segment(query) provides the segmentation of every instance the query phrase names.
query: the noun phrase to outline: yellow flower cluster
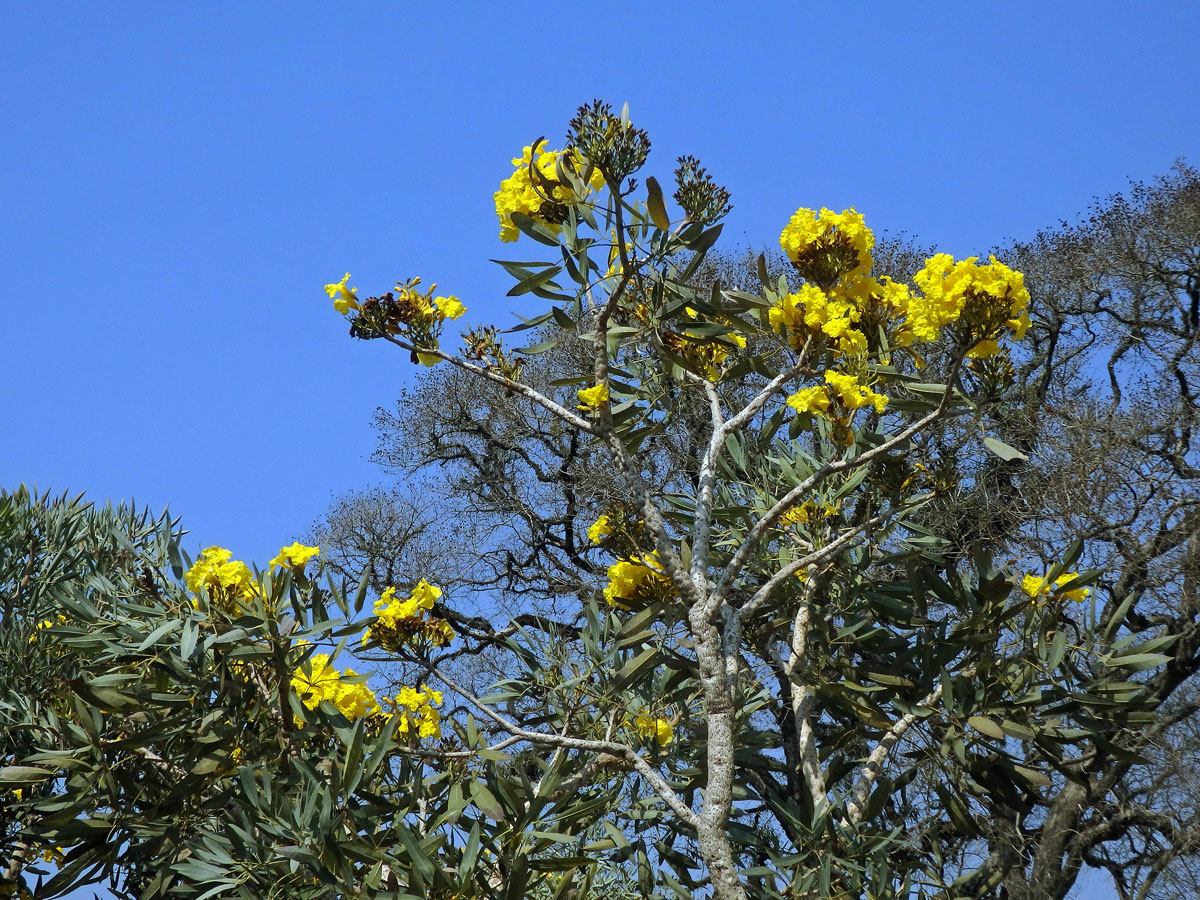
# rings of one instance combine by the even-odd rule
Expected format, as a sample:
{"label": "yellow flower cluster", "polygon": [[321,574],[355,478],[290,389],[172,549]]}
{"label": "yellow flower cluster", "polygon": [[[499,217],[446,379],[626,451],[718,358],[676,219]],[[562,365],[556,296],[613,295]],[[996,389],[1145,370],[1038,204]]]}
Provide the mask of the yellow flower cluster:
{"label": "yellow flower cluster", "polygon": [[[324,289],[334,301],[335,310],[346,316],[353,310],[358,313],[351,328],[351,334],[361,337],[377,337],[403,334],[419,347],[436,350],[444,321],[460,318],[467,309],[456,296],[434,296],[437,284],[422,292],[416,288],[421,279],[416,277],[396,285],[395,291],[360,303],[355,295],[356,289],[345,286],[350,276],[348,272],[339,283],[327,284]],[[414,360],[431,367],[441,360],[433,353],[416,351]]]}
{"label": "yellow flower cluster", "polygon": [[898,322],[901,326],[896,329],[895,344],[902,345],[912,342],[903,325],[903,317],[909,305],[910,293],[907,286],[887,278],[859,277],[836,285],[827,292],[812,284],[804,284],[796,292],[785,295],[768,310],[768,321],[775,330],[784,335],[795,349],[799,349],[810,336],[823,340],[839,355],[865,355],[868,350],[868,340],[863,328]]}
{"label": "yellow flower cluster", "polygon": [[957,339],[967,346],[969,356],[977,358],[1000,353],[999,339],[1007,332],[1020,341],[1030,324],[1025,308],[1030,300],[1021,275],[990,256],[989,264],[979,265],[975,256],[958,262],[949,254],[936,254],[914,278],[920,293],[887,278],[870,278],[874,238],[861,216],[851,209],[838,213],[825,209],[818,211],[799,209],[781,235],[781,246],[806,282],[800,289],[781,298],[768,312],[770,325],[798,349],[810,338],[819,338],[840,355],[866,355],[876,333],[883,328],[892,347],[937,341],[943,328],[954,324]]}
{"label": "yellow flower cluster", "polygon": [[[566,206],[586,198],[577,197],[570,187],[558,181],[557,164],[564,151],[544,149],[540,144],[535,162],[532,146],[524,146],[521,156],[512,159],[514,173],[502,181],[494,196],[496,214],[500,221],[500,239],[506,243],[518,240],[519,231],[512,220],[512,213],[518,212],[540,220],[556,230],[564,219]],[[595,192],[604,187],[603,176],[595,169],[587,186]],[[531,171],[535,166],[539,178]]]}
{"label": "yellow flower cluster", "polygon": [[[810,330],[817,332],[832,340],[841,352],[855,349],[863,336],[854,327],[861,317],[860,310],[852,300],[827,294],[815,285],[805,284],[796,292],[784,296],[768,312],[769,323],[778,331],[786,333],[794,347],[799,348]],[[843,349],[843,341],[848,345]]]}
{"label": "yellow flower cluster", "polygon": [[827,269],[827,278],[817,277],[811,280],[830,284],[847,275],[863,274],[872,267],[871,249],[874,244],[874,236],[861,215],[852,208],[836,213],[823,207],[818,213],[811,209],[799,208],[781,233],[780,242],[782,248],[792,262],[801,268],[813,269],[814,257],[819,254],[837,261]]}
{"label": "yellow flower cluster", "polygon": [[597,384],[590,387],[577,391],[578,398],[581,402],[577,408],[588,412],[596,412],[605,404],[609,402],[609,390],[607,384]]}
{"label": "yellow flower cluster", "polygon": [[398,734],[409,735],[414,729],[420,738],[441,737],[441,732],[439,707],[443,701],[442,692],[436,691],[423,684],[419,690],[404,686],[395,698],[384,698],[384,702],[392,710],[386,715],[398,715],[402,717],[397,726]]}
{"label": "yellow flower cluster", "polygon": [[1030,298],[1021,274],[990,257],[987,265],[977,265],[977,256],[956,262],[951,255],[942,253],[929,258],[925,266],[913,279],[924,295],[912,298],[908,310],[907,323],[916,341],[937,341],[942,327],[961,320],[967,331],[962,336],[974,344],[969,356],[986,357],[999,352],[998,339],[1004,329],[1010,330],[1016,340],[1022,339],[1031,322],[1025,310]]}
{"label": "yellow flower cluster", "polygon": [[597,545],[613,532],[608,515],[602,515],[587,529],[587,534],[590,542]]}
{"label": "yellow flower cluster", "polygon": [[1023,577],[1021,587],[1035,605],[1040,598],[1053,594],[1053,599],[1067,600],[1082,602],[1091,594],[1090,588],[1084,587],[1073,589],[1064,589],[1079,577],[1077,572],[1063,574],[1054,579],[1053,585],[1047,578],[1028,574]]}
{"label": "yellow flower cluster", "polygon": [[309,546],[303,545],[295,541],[292,545],[282,548],[277,556],[270,561],[270,569],[289,567],[302,570],[307,562],[320,554],[320,548],[316,546]]}
{"label": "yellow flower cluster", "polygon": [[437,287],[436,283],[423,293],[415,289],[420,282],[420,278],[416,277],[405,283],[399,283],[395,286],[397,303],[410,305],[419,315],[438,322],[457,319],[465,313],[466,308],[456,296],[434,296]]}
{"label": "yellow flower cluster", "polygon": [[671,589],[671,583],[669,577],[663,570],[656,553],[652,553],[643,558],[635,557],[628,560],[620,560],[608,567],[607,574],[609,582],[604,591],[604,596],[609,605],[628,608],[628,602],[634,600],[648,602],[668,595]]}
{"label": "yellow flower cluster", "polygon": [[808,524],[815,520],[819,514],[823,518],[831,517],[837,513],[837,508],[828,503],[818,504],[813,501],[805,501],[804,503],[791,507],[778,519],[781,525],[788,527],[798,524]]}
{"label": "yellow flower cluster", "polygon": [[834,370],[827,370],[824,377],[843,405],[849,410],[855,410],[868,405],[872,405],[878,414],[883,412],[888,402],[888,396],[877,393],[867,386],[861,384],[855,376],[845,374]]}
{"label": "yellow flower cluster", "polygon": [[340,671],[330,665],[330,659],[327,654],[317,653],[295,670],[291,679],[291,686],[307,709],[315,709],[323,699],[328,701],[348,719],[380,714],[382,710],[375,694],[363,681],[343,682],[342,677],[358,675],[351,669]]}
{"label": "yellow flower cluster", "polygon": [[825,387],[818,385],[802,389],[789,396],[786,403],[798,413],[805,413],[823,415],[828,413],[830,405],[830,398]]}
{"label": "yellow flower cluster", "polygon": [[350,288],[346,286],[351,275],[347,272],[339,283],[325,284],[325,291],[332,300],[336,311],[343,315],[347,315],[351,309],[357,310],[361,308],[356,296],[357,288]]}
{"label": "yellow flower cluster", "polygon": [[428,583],[422,578],[408,597],[398,597],[394,587],[387,588],[376,603],[374,608],[376,617],[364,634],[362,640],[363,647],[373,640],[388,650],[394,652],[407,645],[445,646],[454,638],[455,632],[447,621],[427,614],[442,595],[441,589]]}
{"label": "yellow flower cluster", "polygon": [[[185,583],[189,591],[198,595],[203,587],[207,590],[210,598],[216,606],[228,612],[234,612],[242,602],[249,601],[260,594],[261,589],[252,572],[244,562],[231,560],[232,554],[230,550],[215,545],[203,550],[197,560],[185,575]],[[192,606],[198,606],[198,601],[194,600]]]}
{"label": "yellow flower cluster", "polygon": [[357,673],[351,669],[339,670],[330,665],[328,654],[317,653],[293,672],[291,686],[307,709],[316,709],[322,700],[330,702],[347,719],[378,716],[381,721],[386,721],[397,715],[401,716],[396,731],[403,736],[415,732],[420,737],[441,737],[440,716],[437,707],[443,703],[442,693],[423,685],[420,690],[404,686],[394,698],[379,697],[363,682],[357,679]]}
{"label": "yellow flower cluster", "polygon": [[648,741],[655,740],[661,747],[668,744],[674,739],[674,732],[672,723],[666,719],[649,715],[640,715],[635,718],[634,724],[635,730],[640,737]]}
{"label": "yellow flower cluster", "polygon": [[851,413],[858,409],[870,405],[880,414],[884,411],[888,402],[888,396],[876,392],[870,387],[861,383],[856,376],[846,374],[835,370],[827,370],[824,375],[828,388],[818,385],[802,389],[789,396],[786,403],[798,413],[805,413],[828,416],[832,400],[830,390],[845,410]]}

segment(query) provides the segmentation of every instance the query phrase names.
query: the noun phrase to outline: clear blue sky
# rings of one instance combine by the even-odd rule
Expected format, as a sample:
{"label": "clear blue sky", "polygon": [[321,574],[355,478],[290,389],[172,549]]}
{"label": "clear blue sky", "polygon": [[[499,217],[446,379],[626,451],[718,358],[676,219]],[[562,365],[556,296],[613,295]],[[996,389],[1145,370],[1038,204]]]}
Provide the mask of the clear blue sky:
{"label": "clear blue sky", "polygon": [[463,297],[471,319],[510,323],[506,276],[486,259],[515,253],[498,242],[491,195],[520,146],[543,134],[559,141],[575,106],[596,96],[623,103],[655,141],[650,170],[669,177],[675,155],[696,153],[733,192],[735,207],[725,233],[745,245],[769,246],[796,206],[857,206],[877,229],[904,230],[961,255],[1075,214],[1097,195],[1166,170],[1178,155],[1200,160],[1200,16],[1190,3],[758,4],[521,5],[369,3],[10,3],[0,4],[6,47],[0,58],[2,262],[9,295],[0,365],[0,484],[88,491],[93,498],[132,498],[182,515],[196,546],[219,542],[260,563],[323,511],[331,494],[381,477],[369,463],[371,411],[391,400],[413,369],[394,347],[352,342],[321,288],[348,270],[369,294],[416,273]]}
{"label": "clear blue sky", "polygon": [[1,2],[0,107],[6,132],[0,144],[0,258],[8,288],[0,367],[0,485],[27,483],[172,508],[192,531],[192,548],[219,542],[261,563],[323,511],[332,493],[376,480],[368,419],[414,372],[396,348],[352,342],[321,288],[348,270],[367,294],[417,273],[463,298],[472,321],[509,322],[506,277],[486,258],[525,252],[498,243],[491,196],[515,152],[541,134],[558,141],[575,106],[596,96],[630,104],[632,116],[655,140],[650,170],[666,177],[679,153],[696,153],[734,193],[726,234],[751,247],[771,245],[796,206],[856,206],[876,229],[902,230],[963,255],[1075,215],[1094,197],[1165,171],[1179,155],[1200,160],[1200,12],[1189,2],[836,4],[782,3],[435,4],[383,3],[67,3]]}

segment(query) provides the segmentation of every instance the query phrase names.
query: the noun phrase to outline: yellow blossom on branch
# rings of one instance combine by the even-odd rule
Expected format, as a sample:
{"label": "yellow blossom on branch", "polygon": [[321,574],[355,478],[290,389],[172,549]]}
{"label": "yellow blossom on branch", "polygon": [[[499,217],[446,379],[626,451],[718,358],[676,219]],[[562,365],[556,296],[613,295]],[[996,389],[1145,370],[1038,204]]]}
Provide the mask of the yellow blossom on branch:
{"label": "yellow blossom on branch", "polygon": [[189,591],[198,594],[202,588],[206,589],[214,604],[228,612],[236,611],[240,603],[251,600],[260,593],[260,588],[251,571],[244,562],[231,560],[232,553],[228,549],[213,546],[203,550],[197,560],[185,575],[185,583]]}
{"label": "yellow blossom on branch", "polygon": [[396,732],[402,735],[407,735],[414,730],[421,738],[440,737],[441,733],[439,708],[443,701],[442,692],[434,690],[422,684],[420,690],[404,686],[394,699],[384,698],[384,702],[393,709],[391,714],[400,717]]}
{"label": "yellow blossom on branch", "polygon": [[376,617],[362,637],[363,647],[373,640],[392,652],[409,645],[445,646],[453,639],[455,632],[446,620],[427,614],[442,595],[441,589],[421,579],[413,589],[410,597],[399,597],[394,587],[386,588],[374,607]]}
{"label": "yellow blossom on branch", "polygon": [[607,568],[609,582],[604,591],[604,596],[609,605],[628,607],[628,601],[639,600],[649,601],[667,595],[671,589],[671,583],[669,577],[663,570],[656,554],[650,554],[643,558],[633,557],[628,560],[620,560]]}
{"label": "yellow blossom on branch", "polygon": [[348,288],[347,283],[351,273],[346,273],[340,282],[325,284],[325,291],[334,302],[335,310],[344,315],[348,314],[351,308],[357,311],[360,307],[356,295],[356,288]]}
{"label": "yellow blossom on branch", "polygon": [[826,388],[820,385],[801,389],[787,398],[787,405],[791,407],[798,413],[806,413],[824,415],[828,413],[830,403],[830,399]]}
{"label": "yellow blossom on branch", "polygon": [[922,294],[910,298],[906,325],[916,341],[928,342],[937,340],[943,327],[957,323],[960,338],[971,345],[970,356],[983,357],[999,352],[998,339],[1007,331],[1017,340],[1022,339],[1030,324],[1026,309],[1030,299],[1021,273],[1011,269],[991,256],[988,264],[979,265],[975,256],[956,262],[951,255],[942,253],[929,258],[924,268],[913,277]]}
{"label": "yellow blossom on branch", "polygon": [[799,524],[808,524],[816,519],[819,513],[822,518],[827,518],[837,514],[837,508],[828,503],[818,504],[813,501],[805,501],[804,503],[796,505],[784,512],[779,521],[781,525],[788,526]]}
{"label": "yellow blossom on branch", "polygon": [[309,560],[320,554],[320,548],[316,546],[309,546],[303,545],[295,541],[292,545],[281,548],[279,554],[269,562],[271,568],[293,567],[302,569]]}
{"label": "yellow blossom on branch", "polygon": [[873,232],[866,226],[862,215],[850,208],[837,213],[823,207],[819,212],[806,208],[799,208],[781,233],[780,244],[788,258],[806,279],[827,289],[842,278],[865,274],[872,266],[871,248],[875,245]]}
{"label": "yellow blossom on branch", "polygon": [[603,539],[612,533],[613,529],[607,515],[602,515],[587,529],[587,534],[590,542],[596,544],[600,543]]}
{"label": "yellow blossom on branch", "polygon": [[340,671],[330,665],[328,654],[318,653],[313,655],[293,672],[291,686],[307,709],[316,709],[322,700],[328,701],[347,718],[352,719],[381,713],[381,708],[374,692],[362,681],[343,682],[344,677],[354,677],[358,674],[351,669]]}
{"label": "yellow blossom on branch", "polygon": [[657,742],[661,747],[670,743],[674,737],[674,732],[672,724],[668,719],[647,715],[640,715],[635,718],[634,727],[639,736],[648,741],[652,740]]}
{"label": "yellow blossom on branch", "polygon": [[813,284],[804,284],[795,292],[784,296],[768,310],[768,321],[775,330],[785,335],[794,348],[799,349],[810,333],[827,340],[841,353],[865,352],[867,339],[856,327],[862,313],[854,301],[843,296],[829,294]]}
{"label": "yellow blossom on branch", "polygon": [[465,313],[466,308],[456,296],[439,297],[434,298],[435,307],[444,319],[457,319]]}
{"label": "yellow blossom on branch", "polygon": [[577,406],[581,411],[596,412],[605,404],[609,402],[609,390],[607,384],[597,384],[576,392],[581,403]]}
{"label": "yellow blossom on branch", "polygon": [[882,413],[888,402],[888,396],[874,392],[870,387],[862,385],[856,377],[832,370],[828,370],[825,374],[825,379],[843,405],[849,410],[855,410],[871,404],[878,413]]}
{"label": "yellow blossom on branch", "polygon": [[[512,159],[514,173],[502,181],[494,196],[496,214],[500,221],[500,239],[505,242],[517,241],[520,232],[511,219],[515,211],[539,220],[558,231],[566,216],[566,207],[587,198],[577,196],[572,188],[558,180],[558,162],[564,151],[545,149],[539,143],[536,161],[533,156],[533,146],[524,146],[521,156]],[[595,168],[587,186],[590,191],[598,191],[604,187],[603,175]],[[572,161],[577,165],[580,159],[576,158]]]}
{"label": "yellow blossom on branch", "polygon": [[1072,589],[1067,587],[1079,577],[1078,573],[1072,572],[1063,574],[1055,578],[1052,585],[1046,577],[1039,577],[1028,573],[1023,577],[1021,586],[1023,590],[1030,598],[1032,603],[1037,604],[1039,598],[1052,595],[1053,598],[1078,602],[1084,601],[1091,593],[1090,588],[1084,587]]}

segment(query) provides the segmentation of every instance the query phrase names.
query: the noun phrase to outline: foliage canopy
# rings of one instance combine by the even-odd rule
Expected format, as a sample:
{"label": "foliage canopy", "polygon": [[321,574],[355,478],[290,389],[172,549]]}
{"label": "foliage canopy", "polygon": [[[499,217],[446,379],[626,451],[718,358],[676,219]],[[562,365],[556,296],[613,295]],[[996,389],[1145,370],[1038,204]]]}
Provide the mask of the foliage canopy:
{"label": "foliage canopy", "polygon": [[[1067,414],[1052,393],[1087,367],[1065,288],[1033,303],[1019,263],[1080,269],[1072,245],[1013,247],[1007,264],[931,254],[911,270],[883,272],[875,237],[856,210],[798,209],[781,232],[782,260],[756,259],[750,283],[719,278],[710,261],[731,197],[691,156],[678,159],[672,210],[656,177],[633,178],[649,160],[649,136],[599,101],[579,109],[562,150],[527,146],[495,196],[502,240],[539,244],[542,260],[502,261],[532,344],[511,350],[493,326],[465,330],[461,355],[442,346],[464,303],[412,278],[362,300],[347,276],[325,288],[355,337],[392,343],[434,371],[423,399],[402,412],[396,460],[419,469],[435,463],[493,531],[478,534],[478,561],[445,550],[380,556],[390,540],[410,549],[426,525],[370,506],[332,556],[295,543],[259,572],[217,547],[186,561],[172,521],[19,492],[0,496],[0,663],[3,667],[0,837],[10,854],[5,879],[37,872],[36,853],[62,854],[45,896],[104,873],[128,897],[570,897],[597,896],[755,898],[1065,896],[1087,854],[1130,833],[1113,829],[1085,842],[1162,735],[1196,711],[1178,693],[1200,664],[1195,588],[1197,507],[1190,485],[1164,506],[1159,492],[1133,511],[1140,527],[1159,517],[1154,547],[1072,509],[1033,528],[1019,480],[1046,476],[1038,417]],[[1169,354],[1189,412],[1199,277],[1185,276],[1193,301]],[[1177,484],[1195,476],[1193,451],[1155,430],[1144,436]],[[390,697],[337,660],[354,653],[390,666],[399,689]],[[1134,346],[1114,346],[1108,425],[1126,412],[1118,371]],[[539,601],[506,622],[493,621],[525,596]],[[484,691],[476,660],[500,673]],[[1108,288],[1106,310],[1126,295]]]}

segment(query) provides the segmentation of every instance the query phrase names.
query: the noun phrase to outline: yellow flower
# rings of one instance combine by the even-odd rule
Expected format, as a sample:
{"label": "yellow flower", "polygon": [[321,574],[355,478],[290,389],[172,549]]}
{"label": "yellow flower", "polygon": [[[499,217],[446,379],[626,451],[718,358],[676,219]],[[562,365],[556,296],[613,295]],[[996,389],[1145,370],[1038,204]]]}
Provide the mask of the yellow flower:
{"label": "yellow flower", "polygon": [[342,682],[343,677],[353,678],[358,674],[349,668],[341,672],[331,666],[328,654],[317,653],[294,671],[291,680],[291,686],[307,709],[316,709],[322,700],[328,701],[346,717],[351,719],[378,714],[382,711],[375,693],[362,681]]}
{"label": "yellow flower", "polygon": [[[571,188],[557,180],[557,163],[563,151],[544,149],[544,145],[539,145],[537,160],[533,160],[533,147],[525,146],[520,157],[513,158],[514,173],[502,181],[494,197],[496,213],[500,221],[500,239],[505,242],[517,241],[520,232],[512,220],[512,213],[518,212],[540,220],[556,231],[561,228],[561,207],[587,198],[576,196]],[[598,191],[604,187],[603,177],[596,168],[587,186],[588,191]],[[534,166],[541,177],[536,180],[530,171]]]}
{"label": "yellow flower", "polygon": [[1064,589],[1080,576],[1075,572],[1061,574],[1055,579],[1053,586],[1049,583],[1047,578],[1026,574],[1022,580],[1022,588],[1036,606],[1040,597],[1052,595],[1054,599],[1069,600],[1079,602],[1085,601],[1091,592],[1090,588],[1084,587],[1073,589]]}
{"label": "yellow flower", "polygon": [[347,283],[351,273],[346,273],[340,282],[325,285],[325,291],[334,302],[335,310],[344,315],[348,314],[350,309],[358,310],[361,308],[356,297],[357,288],[348,288]]}
{"label": "yellow flower", "polygon": [[827,502],[819,506],[813,501],[805,501],[804,503],[791,507],[780,518],[780,524],[787,526],[799,524],[807,524],[814,520],[819,510],[821,516],[827,518],[837,513],[837,508]]}
{"label": "yellow flower", "polygon": [[419,737],[441,737],[440,714],[436,708],[442,704],[442,693],[422,684],[420,690],[405,686],[393,699],[384,698],[385,702],[393,708],[392,714],[401,716],[396,730],[403,735],[408,735],[414,726]]}
{"label": "yellow flower", "polygon": [[320,547],[303,545],[295,541],[292,545],[282,548],[277,556],[270,561],[270,568],[274,568],[288,566],[302,569],[311,558],[319,555]]}
{"label": "yellow flower", "polygon": [[670,743],[674,737],[673,726],[669,720],[648,715],[638,715],[635,720],[635,728],[639,736],[647,740],[656,740],[661,747]]}
{"label": "yellow flower", "polygon": [[873,405],[877,413],[882,413],[888,402],[887,396],[875,392],[869,388],[860,384],[856,377],[832,370],[828,370],[825,374],[825,380],[835,392],[843,405],[850,410],[855,410],[868,405]]}
{"label": "yellow flower", "polygon": [[426,610],[431,609],[435,602],[442,597],[442,592],[440,588],[430,585],[423,578],[413,590],[411,599],[417,602],[418,607]]}
{"label": "yellow flower", "polygon": [[307,708],[314,709],[319,705],[320,701],[335,693],[338,682],[338,672],[329,666],[329,655],[321,653],[312,655],[307,662],[296,669],[293,673],[291,683],[293,689]]}
{"label": "yellow flower", "polygon": [[[232,552],[216,545],[203,550],[197,560],[185,575],[185,584],[192,593],[199,593],[202,588],[207,588],[210,597],[217,606],[227,611],[235,611],[241,602],[251,600],[260,593],[260,587],[245,563],[231,560]],[[192,606],[199,606],[194,601]]]}
{"label": "yellow flower", "polygon": [[590,543],[599,544],[602,540],[612,533],[613,529],[607,515],[602,515],[587,529],[587,533]]}
{"label": "yellow flower", "polygon": [[442,595],[441,589],[421,579],[408,598],[397,598],[395,587],[388,587],[375,604],[375,612],[379,619],[393,625],[397,620],[416,616],[419,610],[429,610]]}
{"label": "yellow flower", "polygon": [[991,256],[987,265],[977,265],[977,256],[956,262],[951,255],[942,253],[929,258],[924,268],[913,277],[922,294],[909,299],[906,328],[916,342],[928,342],[937,340],[943,327],[961,321],[963,335],[972,345],[969,355],[975,358],[992,355],[1000,350],[998,340],[1007,329],[1017,341],[1022,339],[1031,322],[1025,310],[1030,299],[1022,274],[1011,269]]}
{"label": "yellow flower", "polygon": [[768,321],[774,329],[786,335],[793,347],[800,349],[809,333],[813,333],[832,342],[839,352],[866,352],[866,337],[854,327],[861,318],[861,311],[854,301],[845,297],[828,294],[815,285],[804,284],[797,292],[783,296],[768,312]]}
{"label": "yellow flower", "polygon": [[823,415],[827,413],[830,405],[830,399],[826,388],[818,385],[802,389],[790,396],[787,400],[787,405],[793,408],[798,413],[812,413]]}
{"label": "yellow flower", "polygon": [[665,595],[670,589],[670,579],[663,570],[656,554],[650,554],[644,558],[634,557],[628,560],[620,560],[608,567],[607,573],[609,582],[604,591],[604,596],[609,605],[627,607],[625,602],[639,598],[652,599],[657,595]]}
{"label": "yellow flower", "polygon": [[411,596],[403,598],[397,596],[395,588],[389,586],[374,605],[376,620],[369,625],[361,640],[363,647],[373,640],[378,641],[387,650],[396,651],[401,645],[426,644],[445,647],[455,636],[453,628],[443,619],[425,615],[442,595],[441,589],[427,583],[423,578],[413,590]]}
{"label": "yellow flower", "polygon": [[601,406],[610,400],[607,384],[597,384],[593,386],[577,391],[578,398],[582,401],[579,405],[578,409],[591,412],[597,411]]}
{"label": "yellow flower", "polygon": [[438,311],[444,319],[457,319],[465,313],[466,308],[457,297],[451,296],[446,297],[436,297],[433,301]]}
{"label": "yellow flower", "polygon": [[872,267],[871,249],[874,244],[874,236],[861,215],[852,207],[839,213],[823,208],[818,212],[807,208],[799,208],[781,233],[780,242],[782,248],[789,258],[807,277],[818,275],[822,281],[835,282],[841,277],[864,273]]}

